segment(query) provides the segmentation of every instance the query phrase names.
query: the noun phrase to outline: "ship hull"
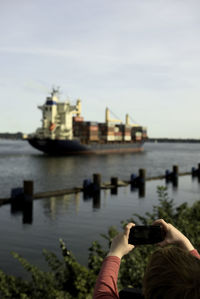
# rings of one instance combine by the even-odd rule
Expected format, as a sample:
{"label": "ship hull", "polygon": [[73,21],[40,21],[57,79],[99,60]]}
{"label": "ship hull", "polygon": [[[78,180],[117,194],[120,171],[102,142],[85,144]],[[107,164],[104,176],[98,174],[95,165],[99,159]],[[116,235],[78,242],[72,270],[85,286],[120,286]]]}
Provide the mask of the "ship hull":
{"label": "ship hull", "polygon": [[98,154],[105,154],[124,153],[128,153],[139,152],[143,151],[143,142],[136,142],[132,143],[132,142],[128,143],[128,142],[123,143],[121,142],[109,143],[99,144],[101,143],[82,144],[77,140],[57,140],[45,139],[31,138],[27,140],[30,144],[30,145],[39,150],[47,154],[52,155],[66,156],[67,155],[75,155]]}

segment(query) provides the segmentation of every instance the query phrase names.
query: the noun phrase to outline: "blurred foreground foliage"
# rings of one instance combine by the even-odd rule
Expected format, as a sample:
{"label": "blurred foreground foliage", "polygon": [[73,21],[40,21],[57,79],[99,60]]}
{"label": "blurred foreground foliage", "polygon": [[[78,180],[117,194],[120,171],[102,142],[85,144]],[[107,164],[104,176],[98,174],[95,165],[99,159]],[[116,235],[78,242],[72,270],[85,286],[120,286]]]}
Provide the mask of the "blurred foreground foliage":
{"label": "blurred foreground foliage", "polygon": [[[52,299],[56,298],[61,299],[69,298],[86,299],[91,299],[94,286],[98,274],[103,260],[106,255],[112,239],[119,232],[112,226],[106,235],[101,235],[108,241],[108,245],[107,249],[103,248],[99,242],[95,241],[89,249],[88,267],[85,267],[78,263],[74,256],[67,248],[63,240],[59,240],[62,254],[62,259],[60,259],[53,253],[44,250],[43,253],[50,269],[47,273],[32,265],[16,253],[12,253],[19,261],[25,269],[31,276],[31,280],[26,280],[5,274],[3,271],[0,271],[0,298],[17,298],[24,299],[31,298],[35,299],[39,298]],[[122,222],[122,228],[130,221],[135,223],[144,225],[151,224],[155,219],[162,218],[166,221],[172,224],[184,233],[191,241],[196,249],[200,251],[200,216],[200,200],[189,207],[187,202],[175,207],[174,201],[168,198],[166,187],[158,187],[158,198],[159,202],[158,206],[153,207],[152,213],[147,212],[144,217],[136,214],[132,218]],[[146,246],[140,246],[136,248],[128,255],[122,258],[118,282],[119,289],[132,286],[141,287],[142,279],[149,256],[155,250],[155,246],[150,245]]]}

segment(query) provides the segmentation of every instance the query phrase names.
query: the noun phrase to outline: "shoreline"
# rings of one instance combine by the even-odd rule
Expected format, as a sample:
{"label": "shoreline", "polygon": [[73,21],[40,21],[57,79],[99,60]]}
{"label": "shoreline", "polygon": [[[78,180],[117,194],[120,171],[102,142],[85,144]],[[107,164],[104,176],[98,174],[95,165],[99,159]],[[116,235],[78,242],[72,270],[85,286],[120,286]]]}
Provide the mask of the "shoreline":
{"label": "shoreline", "polygon": [[[161,138],[149,138],[144,142],[147,143],[200,143],[200,139],[188,138],[172,138],[165,137]],[[25,134],[21,132],[14,133],[10,133],[6,132],[7,133],[0,133],[0,140],[24,140],[24,136]]]}

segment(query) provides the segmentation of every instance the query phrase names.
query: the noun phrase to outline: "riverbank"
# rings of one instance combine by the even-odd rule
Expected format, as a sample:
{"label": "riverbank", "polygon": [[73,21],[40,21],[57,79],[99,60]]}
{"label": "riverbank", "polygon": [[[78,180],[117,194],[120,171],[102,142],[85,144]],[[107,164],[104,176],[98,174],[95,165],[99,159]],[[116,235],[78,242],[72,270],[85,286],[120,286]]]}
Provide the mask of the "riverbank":
{"label": "riverbank", "polygon": [[[149,137],[146,142],[161,143],[200,143],[200,139],[186,138],[171,138],[167,137],[159,138],[154,137],[154,138]],[[6,132],[4,133],[0,133],[0,139],[11,140],[23,140],[25,135],[25,134],[21,132],[13,133]]]}

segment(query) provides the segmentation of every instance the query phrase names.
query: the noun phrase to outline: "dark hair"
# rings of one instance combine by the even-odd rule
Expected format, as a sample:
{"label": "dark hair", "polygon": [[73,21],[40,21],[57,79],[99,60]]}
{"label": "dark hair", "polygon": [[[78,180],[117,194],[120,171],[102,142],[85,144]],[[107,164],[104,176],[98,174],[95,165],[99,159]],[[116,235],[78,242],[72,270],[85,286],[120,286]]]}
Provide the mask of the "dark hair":
{"label": "dark hair", "polygon": [[200,260],[188,252],[176,247],[165,247],[154,252],[151,257],[146,270],[143,281],[143,292],[146,299],[200,299]]}

